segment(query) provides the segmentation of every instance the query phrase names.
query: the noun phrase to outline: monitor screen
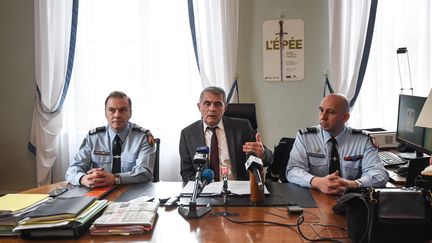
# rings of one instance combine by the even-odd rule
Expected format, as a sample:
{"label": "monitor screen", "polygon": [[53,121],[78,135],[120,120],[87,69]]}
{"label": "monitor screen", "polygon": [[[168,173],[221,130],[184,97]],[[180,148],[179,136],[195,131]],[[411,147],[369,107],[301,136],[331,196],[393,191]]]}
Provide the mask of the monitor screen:
{"label": "monitor screen", "polygon": [[412,96],[408,95],[400,95],[399,100],[398,117],[397,124],[396,139],[399,143],[404,144],[409,147],[419,152],[426,152],[423,148],[424,136],[425,132],[425,128],[421,127],[416,127],[415,124],[418,118],[427,97]]}
{"label": "monitor screen", "polygon": [[430,154],[432,154],[432,128],[425,128],[425,132],[423,144],[423,148],[426,150],[425,153]]}

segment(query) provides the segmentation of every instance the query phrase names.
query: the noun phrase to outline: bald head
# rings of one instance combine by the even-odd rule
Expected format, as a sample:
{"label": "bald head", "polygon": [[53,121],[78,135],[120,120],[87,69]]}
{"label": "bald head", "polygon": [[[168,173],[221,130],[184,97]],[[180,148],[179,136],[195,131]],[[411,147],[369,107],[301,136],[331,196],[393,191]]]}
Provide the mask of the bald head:
{"label": "bald head", "polygon": [[346,122],[349,118],[349,112],[350,108],[348,99],[344,95],[338,94],[330,94],[322,99],[319,109],[320,111],[320,124],[322,129],[330,133],[331,135],[336,136],[343,129]]}
{"label": "bald head", "polygon": [[332,93],[323,98],[323,102],[325,100],[331,100],[329,101],[336,103],[334,104],[338,106],[338,109],[343,112],[349,113],[350,109],[349,101],[348,101],[347,97],[341,94],[333,93]]}

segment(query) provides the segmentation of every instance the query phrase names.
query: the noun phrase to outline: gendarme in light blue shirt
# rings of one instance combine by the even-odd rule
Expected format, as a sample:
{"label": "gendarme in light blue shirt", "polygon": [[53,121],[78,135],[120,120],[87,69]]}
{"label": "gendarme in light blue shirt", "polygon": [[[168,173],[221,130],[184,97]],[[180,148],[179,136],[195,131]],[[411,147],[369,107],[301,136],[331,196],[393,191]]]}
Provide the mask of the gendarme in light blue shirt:
{"label": "gendarme in light blue shirt", "polygon": [[[146,129],[142,128],[134,123],[128,122],[126,128],[118,134],[122,141],[121,166],[121,173],[117,174],[121,177],[122,184],[134,183],[152,181],[152,174],[154,166],[156,146],[148,143],[147,138]],[[75,185],[80,185],[79,180],[84,175],[92,168],[102,168],[111,173],[113,157],[112,154],[112,144],[116,134],[108,125],[104,127],[99,127],[90,131],[84,140],[78,152],[70,164],[66,174],[66,180]]]}
{"label": "gendarme in light blue shirt", "polygon": [[[340,161],[340,176],[346,179],[352,180],[356,180],[364,186],[384,187],[389,179],[389,175],[380,161],[377,148],[373,146],[370,138],[359,130],[354,130],[346,126],[336,137]],[[286,176],[288,181],[304,187],[311,187],[310,181],[315,176],[322,177],[328,175],[329,169],[330,153],[331,149],[330,134],[320,128],[319,125],[314,127],[300,130],[297,134],[290,156],[286,171]]]}

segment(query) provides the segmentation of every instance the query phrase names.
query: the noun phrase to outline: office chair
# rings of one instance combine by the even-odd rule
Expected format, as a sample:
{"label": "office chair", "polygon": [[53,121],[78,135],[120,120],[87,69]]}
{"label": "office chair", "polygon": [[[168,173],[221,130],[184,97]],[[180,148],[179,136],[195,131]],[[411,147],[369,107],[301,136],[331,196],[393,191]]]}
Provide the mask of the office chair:
{"label": "office chair", "polygon": [[248,119],[251,124],[253,129],[256,131],[258,127],[257,123],[256,112],[255,104],[253,103],[228,103],[224,115],[230,117]]}
{"label": "office chair", "polygon": [[287,164],[289,160],[290,156],[290,152],[293,146],[295,139],[296,138],[292,138],[284,137],[282,139],[281,137],[279,144],[274,147],[274,152],[273,163],[268,167],[267,171],[266,180],[269,181],[278,181],[283,183],[287,183],[286,175],[285,175]]}
{"label": "office chair", "polygon": [[153,172],[153,182],[159,182],[159,167],[160,149],[160,138],[156,138],[155,140],[156,150],[155,160]]}

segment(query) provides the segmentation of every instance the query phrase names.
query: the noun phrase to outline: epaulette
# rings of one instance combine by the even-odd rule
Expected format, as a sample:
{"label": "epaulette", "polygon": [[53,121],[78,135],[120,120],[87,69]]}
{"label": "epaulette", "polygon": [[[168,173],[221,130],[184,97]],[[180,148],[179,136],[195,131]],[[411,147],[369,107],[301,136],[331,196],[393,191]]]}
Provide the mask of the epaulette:
{"label": "epaulette", "polygon": [[147,141],[152,147],[155,143],[155,140],[152,134],[149,129],[142,128],[141,126],[134,124],[132,130],[133,131],[135,131],[144,132],[147,137]]}
{"label": "epaulette", "polygon": [[132,131],[138,131],[143,132],[147,134],[151,132],[149,130],[142,127],[138,125],[134,124],[132,128]]}
{"label": "epaulette", "polygon": [[352,129],[352,134],[361,134],[365,135],[369,137],[370,136],[369,133],[368,134],[365,130],[359,129]]}
{"label": "epaulette", "polygon": [[379,146],[378,142],[374,136],[370,136],[370,134],[364,130],[360,129],[352,129],[352,134],[359,134],[364,135],[368,137],[369,137],[370,140],[372,144],[375,148],[379,148]]}
{"label": "epaulette", "polygon": [[309,127],[301,129],[300,128],[299,132],[301,135],[309,133],[318,133],[318,129],[315,127]]}
{"label": "epaulette", "polygon": [[104,132],[106,131],[106,127],[104,126],[100,126],[102,127],[98,127],[89,131],[89,135],[92,135],[100,132]]}

